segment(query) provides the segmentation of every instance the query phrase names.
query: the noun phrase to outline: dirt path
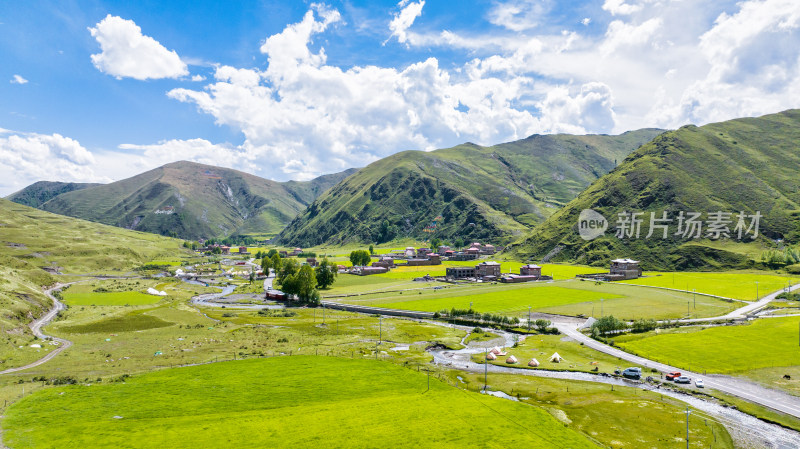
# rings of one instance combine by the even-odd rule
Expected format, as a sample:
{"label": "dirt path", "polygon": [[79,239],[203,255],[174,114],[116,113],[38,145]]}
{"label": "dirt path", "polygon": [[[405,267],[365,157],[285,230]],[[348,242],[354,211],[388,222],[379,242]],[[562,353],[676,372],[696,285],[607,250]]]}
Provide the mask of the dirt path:
{"label": "dirt path", "polygon": [[59,347],[38,360],[22,367],[10,368],[0,372],[0,375],[13,373],[26,370],[44,364],[71,346],[72,342],[68,340],[47,335],[42,332],[42,328],[51,322],[57,315],[61,311],[66,309],[66,306],[51,293],[73,283],[63,284],[59,283],[43,292],[53,301],[53,308],[44,315],[31,323],[29,327],[34,335],[43,340],[49,340],[59,342]]}

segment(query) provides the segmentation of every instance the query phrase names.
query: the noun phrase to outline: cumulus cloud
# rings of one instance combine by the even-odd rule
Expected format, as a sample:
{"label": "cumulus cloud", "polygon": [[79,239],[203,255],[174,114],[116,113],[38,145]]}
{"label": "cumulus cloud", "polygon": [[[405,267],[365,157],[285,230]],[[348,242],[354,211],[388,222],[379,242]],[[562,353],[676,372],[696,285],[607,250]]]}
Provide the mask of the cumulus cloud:
{"label": "cumulus cloud", "polygon": [[488,14],[488,19],[492,24],[506,28],[510,30],[518,32],[534,28],[540,24],[546,17],[547,12],[551,9],[551,0],[515,0],[513,1],[497,2],[490,10]]}
{"label": "cumulus cloud", "polygon": [[15,73],[10,81],[11,84],[20,84],[20,85],[28,83],[28,80],[17,74],[16,75]]}
{"label": "cumulus cloud", "polygon": [[98,70],[118,78],[128,77],[140,80],[167,78],[177,78],[188,74],[187,66],[180,58],[177,53],[166,48],[153,38],[142,34],[141,28],[132,21],[109,15],[93,27],[88,28],[91,34],[101,46],[101,53],[91,55],[92,62]]}
{"label": "cumulus cloud", "polygon": [[400,12],[395,14],[389,25],[391,32],[391,37],[396,37],[400,43],[407,43],[407,35],[406,31],[412,26],[417,17],[421,16],[425,1],[414,2],[408,3],[408,0],[403,0],[397,5],[402,8]]}
{"label": "cumulus cloud", "polygon": [[95,162],[93,155],[76,140],[57,134],[48,135],[32,133],[18,133],[6,130],[0,130],[0,193],[7,194],[20,189],[34,182],[42,180],[51,180],[81,182],[108,182],[108,178],[95,172],[93,166]]}
{"label": "cumulus cloud", "polygon": [[630,4],[625,2],[625,0],[605,0],[604,4],[602,5],[602,9],[607,11],[613,15],[629,15],[639,11],[643,8],[641,4]]}
{"label": "cumulus cloud", "polygon": [[185,160],[204,164],[238,169],[250,171],[257,171],[257,167],[253,162],[251,156],[241,148],[227,144],[215,144],[204,139],[197,139],[184,140],[174,139],[161,141],[156,144],[119,144],[119,149],[124,150],[134,157],[132,161],[141,170],[152,169],[174,161]]}

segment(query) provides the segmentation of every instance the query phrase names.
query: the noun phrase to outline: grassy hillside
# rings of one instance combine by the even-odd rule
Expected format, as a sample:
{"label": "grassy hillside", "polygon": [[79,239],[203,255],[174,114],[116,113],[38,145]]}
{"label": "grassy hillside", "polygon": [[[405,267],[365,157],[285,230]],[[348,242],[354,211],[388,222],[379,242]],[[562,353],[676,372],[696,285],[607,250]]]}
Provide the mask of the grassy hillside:
{"label": "grassy hillside", "polygon": [[38,208],[43,204],[55,197],[64,193],[96,186],[101,184],[87,183],[76,183],[41,181],[33,184],[5,198],[14,202],[32,207]]}
{"label": "grassy hillside", "polygon": [[127,379],[124,383],[85,385],[48,389],[27,397],[8,410],[4,422],[6,443],[15,448],[130,447],[134,448],[263,447],[467,447],[482,441],[481,446],[506,446],[507,441],[533,448],[568,447],[574,448],[595,447],[587,438],[566,427],[542,408],[459,390],[434,379],[427,390],[427,375],[391,364],[373,361],[301,356],[239,361],[167,370]]}
{"label": "grassy hillside", "polygon": [[[800,238],[800,178],[796,175],[800,164],[800,109],[755,118],[745,118],[698,127],[690,125],[662,134],[630,155],[614,170],[594,183],[575,199],[537,228],[525,242],[517,247],[516,252],[520,257],[538,260],[557,247],[563,247],[554,260],[572,260],[589,264],[605,264],[612,257],[630,257],[644,261],[645,269],[745,268],[752,265],[752,254],[778,240],[796,244]],[[731,213],[729,228],[732,234],[738,221],[737,214],[742,210],[748,215],[761,214],[759,238],[729,239],[716,239],[707,236],[708,213],[717,211]],[[580,238],[577,225],[580,211],[590,208],[600,213],[609,221],[609,227],[604,236],[587,242]],[[640,238],[617,239],[614,235],[620,212],[644,212]],[[677,215],[681,212],[702,212],[702,237],[697,239],[674,234],[678,229]],[[672,220],[666,240],[658,229],[652,238],[647,239],[651,211],[659,218],[664,210]]]}
{"label": "grassy hillside", "polygon": [[45,271],[42,267],[59,267],[61,272],[73,274],[96,273],[118,273],[129,270],[159,257],[178,254],[183,251],[179,241],[149,234],[125,230],[57,215],[20,205],[0,198],[0,311],[0,332],[7,337],[0,349],[0,368],[7,355],[4,351],[23,344],[32,337],[26,325],[50,307],[50,301],[42,292],[42,286],[56,284],[57,278]]}
{"label": "grassy hillside", "polygon": [[190,239],[217,237],[248,233],[273,234],[278,232],[317,195],[345,177],[349,172],[343,172],[305,183],[280,183],[234,170],[187,162],[176,162],[118,182],[61,194],[41,205],[43,210],[125,228]]}
{"label": "grassy hillside", "polygon": [[646,129],[615,136],[535,135],[523,140],[489,147],[467,144],[431,152],[409,151],[396,154],[375,162],[346,179],[316,200],[281,233],[280,240],[291,245],[312,246],[324,243],[377,242],[406,237],[425,239],[430,237],[476,239],[507,242],[525,234],[529,227],[541,222],[583,190],[587,185],[609,171],[630,152],[663,131]]}

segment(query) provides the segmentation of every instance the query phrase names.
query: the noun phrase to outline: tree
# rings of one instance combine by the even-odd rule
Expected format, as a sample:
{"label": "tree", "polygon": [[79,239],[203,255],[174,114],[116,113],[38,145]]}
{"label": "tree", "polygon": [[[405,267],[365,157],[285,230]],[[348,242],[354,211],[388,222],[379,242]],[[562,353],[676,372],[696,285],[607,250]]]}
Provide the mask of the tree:
{"label": "tree", "polygon": [[288,258],[283,260],[278,271],[276,268],[277,276],[276,281],[287,294],[295,294],[286,290],[287,286],[291,289],[291,284],[295,275],[299,270],[299,264],[294,258]]}
{"label": "tree", "polygon": [[433,238],[432,238],[430,242],[431,248],[434,252],[438,251],[438,248],[441,244],[441,242],[439,238],[435,237]]}
{"label": "tree", "polygon": [[464,240],[460,237],[456,239],[454,243],[455,247],[459,249],[463,247],[464,245]]}
{"label": "tree", "polygon": [[365,250],[355,250],[350,253],[349,258],[353,266],[365,266],[369,264],[371,259],[369,252]]}
{"label": "tree", "polygon": [[609,333],[615,331],[622,330],[626,328],[626,324],[620,320],[612,316],[605,316],[600,318],[592,324],[592,329],[596,328],[600,334],[604,336]]}
{"label": "tree", "polygon": [[256,278],[256,274],[254,270],[251,269],[251,271],[249,275],[249,281],[250,285],[252,285]]}
{"label": "tree", "polygon": [[273,248],[267,252],[266,256],[271,258],[275,255],[277,255],[279,254],[277,250]]}
{"label": "tree", "polygon": [[384,220],[379,227],[377,239],[377,243],[383,243],[387,242],[391,240],[395,237],[397,231],[395,226],[390,224],[388,220]]}
{"label": "tree", "polygon": [[[313,269],[308,265],[298,266],[296,262],[292,259],[288,259],[284,264],[284,268],[287,268],[285,276],[281,280],[281,289],[285,294],[297,296],[300,301],[306,303],[315,304],[319,304],[319,295],[315,288],[317,283],[316,277]],[[292,268],[298,269],[293,273],[289,273]],[[283,267],[280,273],[284,273]]]}
{"label": "tree", "polygon": [[276,275],[278,271],[282,266],[282,259],[278,253],[277,252],[270,256],[271,262],[271,267],[276,273]]}
{"label": "tree", "polygon": [[551,322],[551,321],[544,319],[538,319],[534,321],[534,325],[535,325],[539,333],[546,333],[549,326],[550,326]]}
{"label": "tree", "polygon": [[328,259],[324,258],[315,269],[315,273],[317,282],[317,287],[321,289],[325,289],[334,283],[338,273],[336,266],[328,261]]}
{"label": "tree", "polygon": [[268,276],[270,272],[271,271],[269,271],[272,266],[272,260],[268,257],[264,256],[261,261],[261,266],[264,273]]}
{"label": "tree", "polygon": [[259,250],[255,255],[255,259],[262,259],[263,255],[263,252]]}
{"label": "tree", "polygon": [[370,245],[368,249],[370,254],[370,255],[374,254],[374,249],[373,245]]}

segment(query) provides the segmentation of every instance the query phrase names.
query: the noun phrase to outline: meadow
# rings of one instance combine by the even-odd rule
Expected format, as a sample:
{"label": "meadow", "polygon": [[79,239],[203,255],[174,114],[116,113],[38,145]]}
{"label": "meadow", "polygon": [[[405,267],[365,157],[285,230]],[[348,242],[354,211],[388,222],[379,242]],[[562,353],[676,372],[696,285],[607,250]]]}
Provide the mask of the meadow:
{"label": "meadow", "polygon": [[593,316],[612,315],[622,319],[652,318],[659,319],[669,319],[707,317],[723,315],[733,310],[740,304],[705,296],[611,283],[598,283],[573,279],[559,281],[516,284],[489,283],[452,285],[436,283],[413,282],[394,285],[395,290],[409,289],[413,290],[367,293],[366,286],[382,285],[382,280],[368,285],[375,276],[364,277],[342,274],[336,282],[357,282],[364,292],[356,296],[336,297],[330,300],[348,303],[390,308],[433,312],[452,308],[465,309],[471,308],[482,313],[496,313],[510,316],[527,317],[528,307],[537,312],[589,317]]}
{"label": "meadow", "polygon": [[752,301],[796,283],[800,282],[800,277],[752,271],[730,271],[728,272],[648,272],[644,273],[646,277],[621,282],[625,283],[672,288],[710,294],[740,300]]}
{"label": "meadow", "polygon": [[616,344],[627,351],[658,361],[698,372],[735,374],[758,369],[788,367],[800,365],[800,347],[798,347],[798,328],[800,317],[758,319],[743,325],[708,327],[688,327],[626,336],[613,339]]}
{"label": "meadow", "polygon": [[205,447],[296,447],[318,445],[329,447],[466,447],[481,441],[488,447],[506,447],[509,443],[529,447],[596,447],[586,437],[566,427],[543,409],[525,404],[459,390],[435,379],[429,383],[426,374],[388,363],[325,357],[292,356],[221,363],[159,371],[126,379],[124,383],[81,385],[51,388],[33,394],[18,402],[6,412],[4,438],[13,448],[154,447],[186,448]]}
{"label": "meadow", "polygon": [[[543,407],[568,427],[586,434],[602,446],[618,449],[635,447],[642,448],[682,447],[686,432],[685,403],[650,391],[643,391],[635,388],[617,387],[596,383],[493,373],[488,378],[490,388],[518,398],[522,402]],[[689,424],[691,447],[704,448],[733,448],[734,444],[725,428],[716,422],[692,417]],[[483,387],[484,377],[480,374],[450,372],[467,389],[478,391]]]}

